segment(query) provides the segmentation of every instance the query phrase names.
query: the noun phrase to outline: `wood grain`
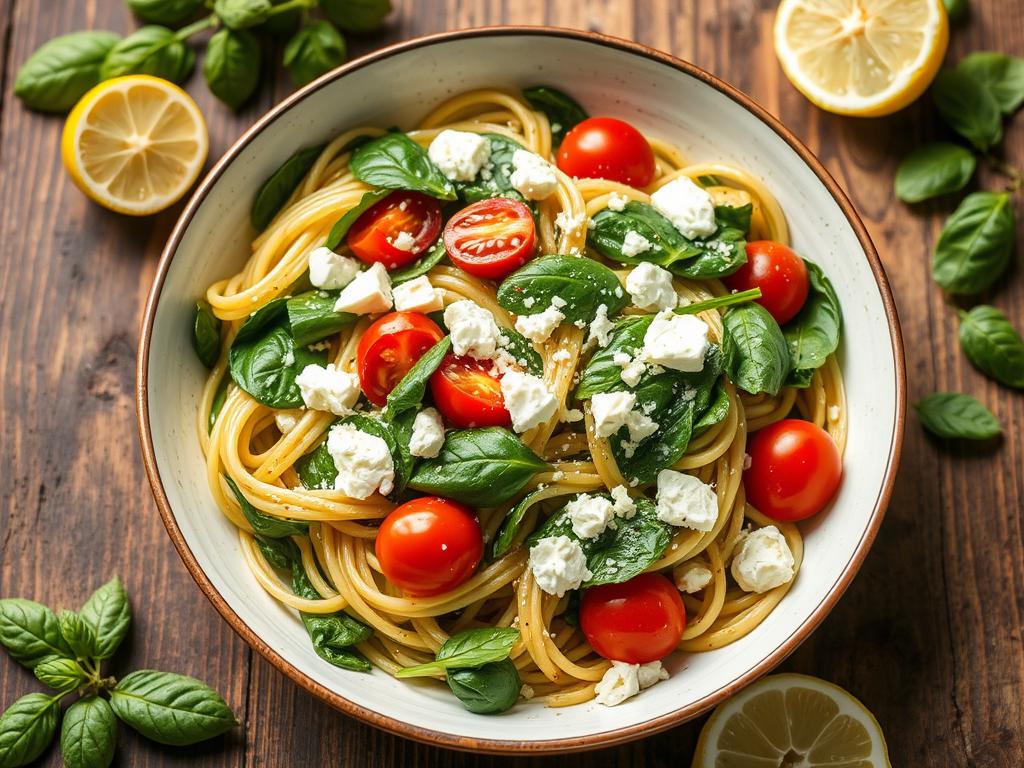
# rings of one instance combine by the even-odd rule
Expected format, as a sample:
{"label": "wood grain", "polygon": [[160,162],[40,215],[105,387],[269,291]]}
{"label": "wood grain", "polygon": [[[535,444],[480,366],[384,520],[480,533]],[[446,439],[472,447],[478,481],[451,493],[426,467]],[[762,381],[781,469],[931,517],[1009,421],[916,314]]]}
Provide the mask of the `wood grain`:
{"label": "wood grain", "polygon": [[[28,112],[10,95],[14,72],[31,51],[51,36],[82,28],[132,29],[134,22],[119,0],[0,0],[0,436],[0,463],[8,468],[0,485],[0,595],[29,597],[72,608],[112,573],[120,573],[133,597],[136,621],[118,667],[152,666],[195,674],[221,689],[245,726],[201,747],[168,751],[122,730],[117,765],[129,766],[494,766],[509,761],[424,747],[369,728],[320,704],[255,655],[227,628],[188,577],[161,526],[138,458],[132,400],[135,345],[141,308],[162,245],[179,210],[143,222],[117,217],[90,205],[65,176],[58,161],[61,120]],[[911,398],[945,389],[969,391],[991,406],[1003,422],[1008,437],[996,448],[979,451],[932,442],[911,418],[900,477],[886,523],[859,577],[825,623],[782,668],[828,678],[856,693],[876,715],[888,737],[894,765],[991,767],[1024,765],[1024,651],[1021,634],[1024,587],[1022,399],[975,372],[957,348],[955,316],[929,278],[928,260],[947,201],[908,207],[893,199],[890,180],[900,155],[941,130],[927,101],[889,118],[871,121],[839,118],[814,109],[786,82],[773,56],[770,33],[775,4],[769,0],[597,0],[581,3],[534,0],[411,0],[400,4],[384,32],[350,42],[353,56],[394,40],[445,29],[501,23],[551,24],[595,30],[642,41],[695,62],[743,89],[776,114],[822,158],[863,215],[893,282],[907,342]],[[973,0],[971,19],[953,31],[950,58],[979,48],[1024,53],[1024,2]],[[264,68],[274,74],[244,111],[234,115],[215,101],[195,76],[189,86],[208,119],[214,159],[261,113],[290,90],[273,52]],[[565,765],[678,766],[688,764],[701,721],[599,755],[557,758]],[[1024,293],[1018,268],[987,299],[1007,312],[1019,328],[1024,324]],[[37,687],[30,673],[0,661],[0,705]],[[1007,129],[1006,158],[1024,163],[1024,118]],[[1001,180],[985,172],[981,185],[994,189]],[[53,750],[42,764],[61,764]]]}

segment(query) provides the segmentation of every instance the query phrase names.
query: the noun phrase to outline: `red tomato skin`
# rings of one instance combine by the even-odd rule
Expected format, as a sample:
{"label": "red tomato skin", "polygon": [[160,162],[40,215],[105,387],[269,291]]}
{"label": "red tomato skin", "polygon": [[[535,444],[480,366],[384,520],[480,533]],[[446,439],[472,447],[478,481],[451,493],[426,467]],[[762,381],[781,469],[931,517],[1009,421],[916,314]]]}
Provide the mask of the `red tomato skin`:
{"label": "red tomato skin", "polygon": [[471,428],[496,426],[511,427],[511,417],[505,406],[498,379],[491,375],[493,365],[487,361],[478,361],[470,357],[459,357],[449,353],[430,379],[431,391],[435,404],[449,425],[459,428]]}
{"label": "red tomato skin", "polygon": [[[369,264],[380,262],[389,270],[401,267],[414,261],[437,240],[441,228],[442,216],[440,204],[437,200],[422,193],[400,190],[390,194],[370,207],[359,216],[346,235],[346,242],[354,254],[362,261]],[[411,250],[398,249],[390,241],[403,231],[413,234],[415,242]]]}
{"label": "red tomato skin", "polygon": [[751,463],[743,477],[747,500],[762,513],[778,521],[791,522],[805,519],[819,512],[831,501],[839,486],[842,474],[842,460],[835,442],[827,432],[812,423],[798,419],[785,419],[764,427],[751,436],[747,448]]}
{"label": "red tomato skin", "polygon": [[638,188],[647,187],[653,180],[656,168],[654,153],[650,145],[641,133],[627,122],[610,117],[592,117],[578,124],[568,132],[558,150],[557,165],[567,175],[578,178],[602,178],[620,182]]}
{"label": "red tomato skin", "polygon": [[[497,280],[506,276],[527,262],[534,254],[536,242],[535,224],[530,209],[520,201],[503,198],[491,198],[473,203],[455,214],[446,224],[443,237],[446,250],[453,263],[471,275],[485,279]],[[512,245],[517,238],[519,245]]]}
{"label": "red tomato skin", "polygon": [[483,555],[483,541],[480,526],[475,514],[468,506],[440,497],[423,497],[409,501],[393,510],[380,525],[375,542],[376,555],[385,577],[411,597],[425,597],[445,593],[460,585],[472,576]]}
{"label": "red tomato skin", "polygon": [[357,372],[359,376],[361,389],[368,399],[376,405],[383,406],[390,391],[427,350],[443,338],[444,333],[436,323],[424,314],[413,312],[392,312],[381,317],[371,324],[360,340],[357,349]]}
{"label": "red tomato skin", "polygon": [[746,246],[747,261],[739,270],[722,279],[726,286],[732,290],[742,291],[757,287],[761,289],[762,297],[756,301],[766,309],[781,327],[798,314],[805,302],[809,291],[808,273],[803,259],[785,245],[774,241],[749,241]]}
{"label": "red tomato skin", "polygon": [[635,664],[642,664],[662,659],[679,646],[686,623],[686,614],[678,589],[668,578],[656,573],[644,573],[624,583],[602,585],[586,589],[581,600],[579,618],[581,627],[591,647],[604,658]]}

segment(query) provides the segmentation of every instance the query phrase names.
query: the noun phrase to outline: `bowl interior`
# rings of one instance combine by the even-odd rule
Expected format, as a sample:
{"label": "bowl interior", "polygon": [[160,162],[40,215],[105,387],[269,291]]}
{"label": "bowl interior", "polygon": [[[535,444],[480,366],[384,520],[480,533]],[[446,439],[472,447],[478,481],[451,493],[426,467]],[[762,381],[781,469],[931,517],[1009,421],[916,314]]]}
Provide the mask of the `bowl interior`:
{"label": "bowl interior", "polygon": [[[151,346],[140,395],[148,408],[153,458],[172,518],[203,574],[233,615],[288,666],[354,705],[377,714],[376,722],[408,734],[468,747],[482,740],[525,742],[520,748],[571,747],[621,739],[696,714],[781,659],[819,621],[848,580],[870,542],[888,494],[889,464],[897,449],[902,413],[898,344],[890,333],[887,304],[857,233],[822,180],[783,137],[735,99],[696,76],[629,47],[563,33],[506,30],[499,32],[457,33],[375,56],[315,85],[251,133],[215,171],[185,213],[179,240],[170,245],[149,319]],[[612,709],[592,704],[557,710],[522,703],[500,718],[470,715],[454,698],[436,687],[395,680],[377,670],[370,676],[339,670],[316,657],[298,618],[264,593],[243,563],[235,531],[211,501],[195,432],[197,403],[204,373],[191,349],[188,330],[192,305],[212,281],[233,274],[248,256],[248,207],[259,184],[295,149],[319,143],[342,129],[365,124],[410,127],[429,109],[454,93],[481,87],[517,88],[540,83],[554,85],[574,95],[591,113],[621,116],[652,134],[676,142],[693,160],[722,160],[748,169],[776,194],[788,217],[795,249],[821,263],[843,301],[845,332],[841,353],[849,403],[850,428],[843,487],[832,511],[804,527],[806,550],[803,568],[789,595],[760,627],[743,639],[720,650],[697,655],[676,654],[667,661],[671,679]]]}

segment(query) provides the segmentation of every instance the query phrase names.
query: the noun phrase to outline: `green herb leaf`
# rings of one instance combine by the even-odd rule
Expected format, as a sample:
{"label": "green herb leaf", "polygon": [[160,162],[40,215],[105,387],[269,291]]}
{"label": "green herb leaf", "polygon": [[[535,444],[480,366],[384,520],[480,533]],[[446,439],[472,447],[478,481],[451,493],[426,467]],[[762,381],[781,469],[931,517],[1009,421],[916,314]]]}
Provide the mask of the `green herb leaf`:
{"label": "green herb leaf", "polygon": [[932,276],[941,287],[953,293],[962,294],[980,293],[990,287],[1003,273],[1009,264],[1015,241],[1015,218],[1008,194],[981,191],[968,195],[946,222],[935,249],[932,265]]}
{"label": "green herb leaf", "polygon": [[220,356],[220,342],[221,322],[214,314],[211,307],[206,301],[200,300],[196,304],[193,326],[192,342],[194,350],[202,363],[208,368],[213,368]]}
{"label": "green herb leaf", "polygon": [[455,200],[456,194],[454,186],[428,157],[426,150],[403,133],[390,133],[384,136],[374,139],[359,147],[353,152],[350,162],[350,169],[356,178],[370,185],[387,189],[400,189],[418,191],[443,200]]}
{"label": "green herb leaf", "polygon": [[900,199],[909,203],[914,203],[960,190],[969,182],[976,169],[977,161],[973,153],[961,146],[945,142],[936,142],[918,148],[905,157],[898,168],[895,179],[895,192]]}
{"label": "green herb leaf", "polygon": [[92,696],[73,703],[64,714],[60,740],[61,754],[66,768],[107,768],[112,762],[116,745],[117,729],[116,717],[109,703],[100,697]]}
{"label": "green herb leaf", "polygon": [[379,437],[386,443],[393,459],[395,477],[394,482],[394,492],[397,496],[403,493],[410,480],[414,459],[407,451],[403,451],[397,431],[397,421],[387,422],[376,416],[365,415],[356,413],[339,420],[339,424],[350,424],[362,432]]}
{"label": "green herb leaf", "polygon": [[939,437],[950,439],[984,440],[998,436],[1001,432],[1001,425],[994,415],[982,404],[973,397],[958,393],[935,393],[920,400],[914,406],[925,429]]}
{"label": "green herb leaf", "polygon": [[63,610],[58,615],[61,634],[77,659],[82,659],[96,657],[98,653],[97,639],[94,630],[79,614],[69,610]]}
{"label": "green herb leaf", "polygon": [[533,343],[513,328],[499,328],[499,347],[509,355],[528,373],[535,376],[542,377],[544,372],[544,364],[542,356],[537,352]]}
{"label": "green herb leaf", "polygon": [[[370,627],[344,612],[340,611],[332,614],[315,614],[300,612],[300,616],[309,635],[315,652],[323,659],[335,666],[356,671],[368,672],[372,667],[364,656],[350,646],[369,640],[373,633]],[[292,543],[295,553],[291,558],[293,592],[297,595],[310,600],[322,600],[322,595],[314,588],[305,571],[296,546]]]}
{"label": "green herb leaf", "polygon": [[121,38],[117,33],[96,30],[77,32],[53,38],[38,48],[25,62],[18,71],[14,85],[14,93],[30,108],[44,111],[63,112],[71,109],[84,94],[101,80],[100,73],[101,66],[108,53]]}
{"label": "green herb leaf", "polygon": [[503,197],[525,202],[525,198],[512,184],[511,178],[514,168],[513,158],[515,151],[524,148],[519,143],[503,135],[490,133],[480,134],[487,139],[490,146],[490,152],[488,161],[471,181],[456,181],[455,185],[459,198],[467,204],[496,197]]}
{"label": "green herb leaf", "polygon": [[254,533],[262,537],[270,539],[282,538],[297,535],[305,535],[308,531],[308,524],[304,522],[273,517],[264,513],[251,504],[241,491],[233,479],[225,474],[224,479],[232,491],[246,519],[253,529]]}
{"label": "green herb leaf", "polygon": [[439,240],[429,250],[412,263],[407,266],[389,273],[392,286],[407,282],[428,273],[431,269],[442,261],[447,255],[443,240]]}
{"label": "green herb leaf", "polygon": [[214,395],[208,419],[208,431],[212,431],[213,428],[226,400],[227,394],[227,388],[230,381],[230,376],[224,376],[221,380]]}
{"label": "green herb leaf", "polygon": [[968,9],[968,0],[943,0],[950,21],[955,22],[962,20],[967,15]]}
{"label": "green herb leaf", "polygon": [[984,373],[1004,385],[1020,389],[1024,387],[1024,341],[1003,313],[994,307],[980,304],[967,312],[958,312],[960,319],[959,339],[964,352],[973,364]]}
{"label": "green herb leaf", "polygon": [[957,70],[964,72],[985,88],[998,104],[1003,114],[1009,115],[1015,112],[1024,101],[1024,58],[996,52],[974,52],[963,58],[957,66]]}
{"label": "green herb leaf", "polygon": [[137,16],[144,21],[152,23],[173,26],[185,21],[194,16],[203,5],[203,0],[124,0],[127,7]]}
{"label": "green herb leaf", "polygon": [[[614,360],[617,354],[623,353],[633,358],[642,347],[645,334],[655,315],[632,315],[620,318],[611,333],[608,344],[595,350],[583,369],[575,391],[575,397],[579,400],[588,400],[596,394],[623,391],[629,389],[621,379],[622,366]],[[639,387],[652,380],[650,374],[645,374]]]}
{"label": "green herb leaf", "polygon": [[[266,21],[257,27],[254,31],[279,39],[289,37],[295,32],[306,9],[301,7],[293,7],[288,10],[280,11],[274,10]],[[272,0],[275,7],[291,1],[292,0]]]}
{"label": "green herb leaf", "polygon": [[14,660],[31,669],[41,662],[44,658],[51,656],[72,657],[72,651],[61,634],[58,617],[51,609],[34,601],[17,598],[0,600],[0,642]]}
{"label": "green herb leaf", "polygon": [[183,82],[193,70],[196,55],[188,45],[177,37],[174,31],[161,26],[152,25],[143,27],[116,43],[108,53],[100,68],[100,79],[104,80],[131,74],[148,74],[178,83]]}
{"label": "green herb leaf", "polygon": [[522,683],[514,663],[507,658],[497,662],[488,663],[476,668],[458,669],[450,670],[446,675],[446,680],[453,693],[470,712],[477,714],[496,714],[509,710],[519,698]]}
{"label": "green herb leaf", "polygon": [[805,259],[810,286],[809,294],[799,314],[782,329],[789,350],[790,368],[785,385],[803,388],[809,387],[814,371],[826,363],[829,356],[835,352],[839,344],[842,325],[842,315],[838,297],[831,283],[819,266]]}
{"label": "green herb leaf", "polygon": [[304,488],[312,490],[334,490],[335,482],[338,471],[324,441],[315,450],[301,457],[295,464],[295,469]]}
{"label": "green herb leaf", "polygon": [[559,147],[567,132],[579,123],[588,118],[586,111],[573,99],[563,92],[548,86],[537,86],[524,89],[523,96],[533,108],[545,114],[550,122],[553,147]]}
{"label": "green herb leaf", "polygon": [[445,336],[432,347],[427,350],[392,390],[387,397],[384,415],[388,420],[392,420],[405,411],[419,408],[425,395],[429,380],[451,348],[451,336]]}
{"label": "green herb leaf", "polygon": [[966,71],[959,69],[945,69],[938,74],[932,86],[933,99],[941,116],[950,127],[981,151],[985,151],[1002,140],[1002,116],[1000,106],[986,87]]}
{"label": "green herb leaf", "polygon": [[379,28],[392,10],[391,0],[320,0],[320,6],[329,19],[338,27],[344,30],[359,33],[371,32]]}
{"label": "green herb leaf", "polygon": [[197,679],[187,676],[152,670],[140,670],[126,675],[112,691],[110,704],[119,718],[144,736],[159,743],[177,746],[188,745],[220,735],[238,724],[230,709],[217,692]]}
{"label": "green herb leaf", "polygon": [[325,247],[335,251],[340,246],[348,232],[362,214],[376,203],[382,200],[390,194],[391,190],[376,190],[365,193],[361,198],[358,204],[341,216],[331,229],[325,242]]}
{"label": "green herb leaf", "polygon": [[395,676],[399,678],[405,678],[436,675],[447,670],[471,668],[506,659],[520,636],[519,630],[512,628],[493,627],[467,630],[451,636],[439,649],[435,661],[399,670]]}
{"label": "green herb leaf", "polygon": [[126,591],[116,576],[94,592],[82,607],[79,613],[82,619],[92,630],[96,638],[96,658],[101,659],[111,658],[127,634],[132,617],[130,603]]}
{"label": "green herb leaf", "polygon": [[250,221],[257,232],[264,230],[283,207],[324,150],[324,144],[299,150],[287,159],[261,186],[253,202],[250,212]]}
{"label": "green herb leaf", "polygon": [[239,30],[260,24],[267,19],[272,8],[271,0],[215,0],[213,10],[228,29]]}
{"label": "green herb leaf", "polygon": [[309,22],[288,41],[283,54],[283,63],[295,85],[302,86],[343,63],[346,55],[346,44],[340,33],[327,21],[315,20]]}
{"label": "green herb leaf", "polygon": [[693,426],[693,436],[696,436],[705,430],[723,421],[728,415],[731,406],[727,390],[720,380],[713,390],[710,404],[705,412]]}
{"label": "green herb leaf", "polygon": [[527,495],[513,506],[505,515],[498,533],[492,545],[492,557],[497,560],[510,549],[526,514],[537,502],[551,497],[547,488],[538,488]]}
{"label": "green herb leaf", "polygon": [[203,65],[203,74],[208,87],[215,96],[235,110],[248,99],[258,87],[261,61],[260,48],[254,36],[247,31],[224,28],[215,33],[208,42],[206,55]]}
{"label": "green herb leaf", "polygon": [[775,396],[781,388],[789,369],[789,358],[786,339],[774,318],[760,304],[752,303],[730,309],[723,317],[726,370],[729,377],[737,387],[751,394],[768,393]]}
{"label": "green herb leaf", "polygon": [[45,685],[63,693],[73,690],[83,683],[88,676],[76,660],[57,656],[52,656],[44,659],[33,670],[37,679]]}
{"label": "green herb leaf", "polygon": [[267,539],[257,535],[255,538],[258,546],[265,559],[274,567],[284,570],[291,570],[294,563],[300,560],[302,554],[291,538],[277,539]]}
{"label": "green herb leaf", "polygon": [[313,290],[288,299],[286,304],[288,319],[293,339],[296,345],[303,346],[313,344],[336,334],[356,321],[357,315],[345,312],[338,312],[333,310],[339,295],[338,291]]}
{"label": "green herb leaf", "polygon": [[41,755],[55,737],[59,715],[58,697],[51,697],[42,693],[31,693],[16,700],[0,717],[0,767],[11,768],[27,765]]}
{"label": "green herb leaf", "polygon": [[559,309],[567,322],[591,322],[596,315],[599,305],[604,304],[610,317],[616,315],[625,307],[629,300],[614,272],[592,259],[566,255],[551,255],[534,259],[504,279],[498,289],[497,298],[502,307],[518,315],[530,315],[545,311],[556,297],[567,303]]}

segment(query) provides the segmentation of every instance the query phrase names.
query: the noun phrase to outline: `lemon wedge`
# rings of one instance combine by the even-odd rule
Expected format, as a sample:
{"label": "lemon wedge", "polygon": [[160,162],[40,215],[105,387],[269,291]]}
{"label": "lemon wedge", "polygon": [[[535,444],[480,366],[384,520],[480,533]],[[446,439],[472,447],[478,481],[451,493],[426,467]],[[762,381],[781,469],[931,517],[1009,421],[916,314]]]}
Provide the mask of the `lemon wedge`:
{"label": "lemon wedge", "polygon": [[62,158],[69,175],[88,197],[107,208],[125,214],[140,216],[156,213],[177,202],[194,183],[202,169],[208,152],[208,138],[206,126],[198,106],[183,90],[166,80],[146,75],[131,75],[102,82],[85,94],[69,114],[62,136]]}
{"label": "lemon wedge", "polygon": [[948,17],[941,0],[781,0],[775,20],[774,41],[777,56],[787,77],[812,103],[830,112],[860,116],[880,116],[892,113],[910,104],[922,94],[934,78],[942,62],[948,43]]}
{"label": "lemon wedge", "polygon": [[692,768],[779,768],[785,766],[843,768],[890,768],[886,745],[878,723],[865,706],[845,690],[817,678],[794,674],[782,674],[762,678],[719,706],[701,731]]}

